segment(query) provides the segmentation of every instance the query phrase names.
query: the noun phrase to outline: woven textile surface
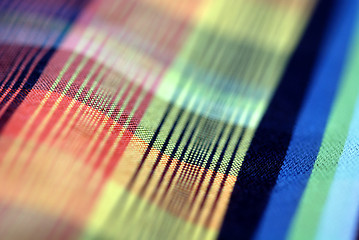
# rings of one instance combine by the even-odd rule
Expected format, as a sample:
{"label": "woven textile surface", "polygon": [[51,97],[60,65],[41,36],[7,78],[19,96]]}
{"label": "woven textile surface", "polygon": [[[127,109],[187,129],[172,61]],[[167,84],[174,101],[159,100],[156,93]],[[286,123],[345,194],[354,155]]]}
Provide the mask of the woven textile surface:
{"label": "woven textile surface", "polygon": [[227,239],[357,239],[359,230],[359,0],[0,0],[0,239]]}

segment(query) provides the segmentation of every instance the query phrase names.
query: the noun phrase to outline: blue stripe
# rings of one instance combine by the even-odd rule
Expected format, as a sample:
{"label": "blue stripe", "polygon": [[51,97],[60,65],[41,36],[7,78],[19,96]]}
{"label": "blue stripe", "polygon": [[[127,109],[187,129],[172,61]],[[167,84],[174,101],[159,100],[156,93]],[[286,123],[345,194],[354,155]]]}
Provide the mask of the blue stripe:
{"label": "blue stripe", "polygon": [[283,239],[285,238],[296,209],[306,185],[321,144],[322,138],[338,84],[346,58],[350,39],[354,28],[356,12],[358,8],[358,0],[346,0],[342,1],[337,1],[336,7],[324,45],[322,49],[316,70],[313,76],[313,83],[307,96],[299,118],[295,127],[293,136],[287,151],[286,157],[271,196],[264,215],[262,219],[256,235],[256,239]]}
{"label": "blue stripe", "polygon": [[245,157],[238,175],[225,218],[219,235],[219,239],[252,239],[256,232],[257,228],[264,213],[282,166],[289,145],[292,138],[294,128],[305,100],[305,96],[318,60],[321,48],[323,44],[328,24],[335,6],[334,2],[338,2],[342,0],[320,0],[296,49],[292,55],[284,72],[282,78],[270,103],[258,127]]}

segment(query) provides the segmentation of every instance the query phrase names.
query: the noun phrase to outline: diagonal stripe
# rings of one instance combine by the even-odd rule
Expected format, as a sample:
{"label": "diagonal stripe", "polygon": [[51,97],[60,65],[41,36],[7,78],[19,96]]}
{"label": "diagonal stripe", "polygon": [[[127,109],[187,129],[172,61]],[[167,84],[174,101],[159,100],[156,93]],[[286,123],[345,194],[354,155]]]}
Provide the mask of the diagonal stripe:
{"label": "diagonal stripe", "polygon": [[[286,153],[290,140],[293,128],[301,106],[306,89],[309,82],[323,37],[324,28],[332,8],[332,1],[320,1],[304,35],[289,63],[279,86],[256,132],[239,173],[236,185],[233,191],[227,213],[221,230],[220,237],[225,238],[243,238],[247,239],[252,238],[267,203],[270,194],[274,186]],[[305,65],[301,64],[305,60]]]}

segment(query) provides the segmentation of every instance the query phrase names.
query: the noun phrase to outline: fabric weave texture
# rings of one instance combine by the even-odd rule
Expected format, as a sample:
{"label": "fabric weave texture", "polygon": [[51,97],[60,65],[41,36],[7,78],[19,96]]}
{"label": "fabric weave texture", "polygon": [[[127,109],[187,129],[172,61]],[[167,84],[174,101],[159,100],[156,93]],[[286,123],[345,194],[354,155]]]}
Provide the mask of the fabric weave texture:
{"label": "fabric weave texture", "polygon": [[359,214],[359,0],[0,0],[0,239],[286,239],[354,239],[358,238]]}

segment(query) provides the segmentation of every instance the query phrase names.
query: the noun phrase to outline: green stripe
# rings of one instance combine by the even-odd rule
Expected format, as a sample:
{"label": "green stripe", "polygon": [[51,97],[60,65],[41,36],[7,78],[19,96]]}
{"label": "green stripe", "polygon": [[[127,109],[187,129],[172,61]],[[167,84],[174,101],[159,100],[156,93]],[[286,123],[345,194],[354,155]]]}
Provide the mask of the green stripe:
{"label": "green stripe", "polygon": [[[355,101],[359,91],[358,83],[359,69],[359,45],[354,45],[349,58],[348,64],[342,77],[342,83],[329,119],[319,153],[306,189],[295,217],[289,235],[289,239],[311,239],[315,238],[317,227],[319,223],[323,208],[337,167],[338,161],[342,153],[355,105]],[[355,42],[359,42],[359,29],[357,29]]]}

